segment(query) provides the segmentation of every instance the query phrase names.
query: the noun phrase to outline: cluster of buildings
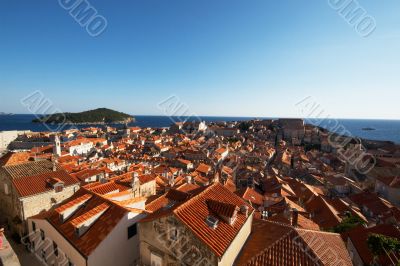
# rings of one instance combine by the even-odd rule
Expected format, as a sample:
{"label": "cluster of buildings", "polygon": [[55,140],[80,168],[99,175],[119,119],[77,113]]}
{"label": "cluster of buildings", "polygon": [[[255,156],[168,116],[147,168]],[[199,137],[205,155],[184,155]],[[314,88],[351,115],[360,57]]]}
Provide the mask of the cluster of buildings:
{"label": "cluster of buildings", "polygon": [[[393,249],[378,255],[368,248],[367,241],[370,234],[378,234],[400,241],[400,147],[390,142],[355,142],[351,139],[335,137],[333,142],[330,132],[304,123],[302,119],[280,119],[214,123],[196,122],[175,123],[170,128],[108,127],[92,127],[66,130],[62,132],[22,132],[7,142],[9,151],[0,158],[0,223],[9,233],[20,236],[23,244],[43,262],[50,265],[323,265],[387,265],[399,263],[400,252]],[[374,158],[374,164],[368,172],[357,171],[355,163],[342,156],[355,149],[361,150]]]}

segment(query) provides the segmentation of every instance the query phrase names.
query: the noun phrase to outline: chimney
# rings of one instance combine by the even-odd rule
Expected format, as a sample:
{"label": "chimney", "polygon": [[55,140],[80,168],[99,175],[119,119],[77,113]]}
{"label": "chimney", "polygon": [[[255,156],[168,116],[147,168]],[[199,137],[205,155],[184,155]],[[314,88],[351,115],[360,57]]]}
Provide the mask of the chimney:
{"label": "chimney", "polygon": [[298,210],[295,208],[292,209],[291,221],[291,225],[293,226],[297,226],[298,220]]}
{"label": "chimney", "polygon": [[246,205],[242,205],[240,208],[240,212],[246,216],[247,217],[248,217],[248,213],[249,207]]}

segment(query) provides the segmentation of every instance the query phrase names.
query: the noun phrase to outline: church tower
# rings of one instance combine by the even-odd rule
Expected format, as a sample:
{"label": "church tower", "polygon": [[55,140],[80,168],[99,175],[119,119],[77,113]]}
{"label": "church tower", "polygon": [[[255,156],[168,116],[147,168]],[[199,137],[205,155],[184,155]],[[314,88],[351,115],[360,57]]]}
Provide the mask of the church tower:
{"label": "church tower", "polygon": [[59,136],[56,134],[54,138],[53,154],[57,157],[61,157],[61,146]]}

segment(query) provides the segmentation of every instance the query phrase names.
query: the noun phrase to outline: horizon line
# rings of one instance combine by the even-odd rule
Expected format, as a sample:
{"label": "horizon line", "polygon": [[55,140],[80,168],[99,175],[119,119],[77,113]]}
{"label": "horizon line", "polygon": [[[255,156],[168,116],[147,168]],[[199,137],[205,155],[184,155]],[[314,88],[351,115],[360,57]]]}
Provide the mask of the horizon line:
{"label": "horizon line", "polygon": [[[379,120],[396,121],[400,121],[400,119],[388,118],[350,118],[332,117],[328,118],[306,117],[284,116],[245,116],[237,115],[239,116],[231,115],[206,115],[184,116],[171,116],[159,114],[128,114],[134,116],[162,117],[185,117],[183,118],[191,117],[195,118],[198,117],[202,118],[203,117],[207,117],[230,118],[235,118],[258,119],[296,119],[311,120],[315,119],[316,120],[330,120],[334,119],[341,120]],[[24,115],[31,115],[35,116],[42,115],[52,115],[50,114],[44,114],[22,113],[9,113],[1,112],[4,114],[0,114],[0,118],[1,116]],[[73,112],[68,112],[71,113]]]}

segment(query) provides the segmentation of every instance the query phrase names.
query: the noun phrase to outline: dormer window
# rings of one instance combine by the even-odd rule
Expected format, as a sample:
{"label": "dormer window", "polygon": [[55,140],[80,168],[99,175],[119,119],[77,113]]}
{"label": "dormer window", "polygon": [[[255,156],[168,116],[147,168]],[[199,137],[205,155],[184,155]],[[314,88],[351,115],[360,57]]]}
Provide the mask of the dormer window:
{"label": "dormer window", "polygon": [[235,222],[239,209],[236,205],[228,203],[218,201],[210,199],[206,201],[207,204],[209,209],[214,213],[218,215],[218,217],[230,225],[231,225]]}
{"label": "dormer window", "polygon": [[81,236],[88,231],[91,226],[107,211],[110,206],[110,205],[106,203],[102,203],[85,213],[75,218],[70,222],[74,228],[75,234],[79,237]]}
{"label": "dormer window", "polygon": [[47,179],[47,184],[54,189],[56,193],[63,191],[64,186],[64,182],[58,178],[56,178],[52,177],[52,178]]}
{"label": "dormer window", "polygon": [[54,186],[54,189],[56,193],[61,192],[63,191],[64,185],[65,184],[58,184]]}
{"label": "dormer window", "polygon": [[86,203],[92,196],[91,194],[84,194],[84,195],[77,198],[55,209],[55,210],[60,216],[61,222],[64,222],[76,212],[79,208],[83,207]]}
{"label": "dormer window", "polygon": [[206,223],[210,228],[215,229],[217,228],[219,221],[216,217],[210,215],[210,216],[207,217],[205,223],[206,221]]}

